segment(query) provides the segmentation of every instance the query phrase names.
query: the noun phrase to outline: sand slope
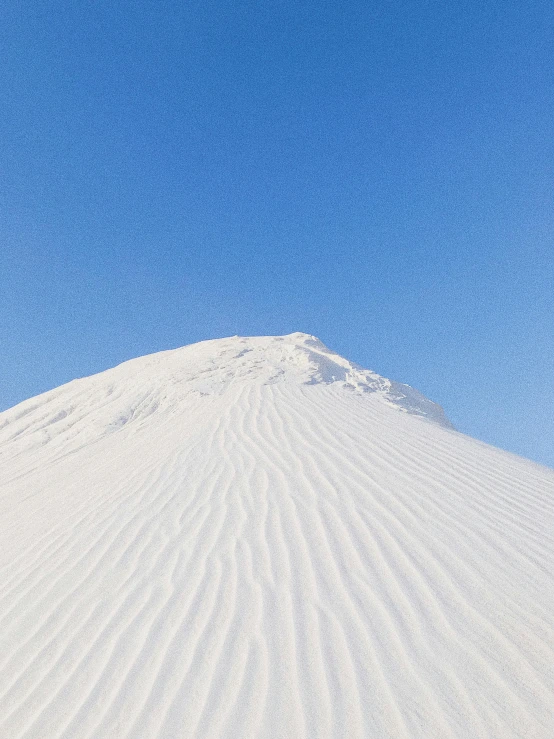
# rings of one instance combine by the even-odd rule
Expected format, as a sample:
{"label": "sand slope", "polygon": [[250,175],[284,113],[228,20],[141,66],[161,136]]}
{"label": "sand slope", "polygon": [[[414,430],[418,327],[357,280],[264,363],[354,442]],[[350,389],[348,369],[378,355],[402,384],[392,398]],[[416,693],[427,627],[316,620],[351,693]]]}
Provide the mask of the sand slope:
{"label": "sand slope", "polygon": [[4,738],[266,738],[341,737],[551,739],[554,734],[554,472],[451,431],[440,409],[415,392],[348,363],[305,334],[287,336],[213,341],[134,360],[102,374],[68,384],[0,414],[0,736]]}

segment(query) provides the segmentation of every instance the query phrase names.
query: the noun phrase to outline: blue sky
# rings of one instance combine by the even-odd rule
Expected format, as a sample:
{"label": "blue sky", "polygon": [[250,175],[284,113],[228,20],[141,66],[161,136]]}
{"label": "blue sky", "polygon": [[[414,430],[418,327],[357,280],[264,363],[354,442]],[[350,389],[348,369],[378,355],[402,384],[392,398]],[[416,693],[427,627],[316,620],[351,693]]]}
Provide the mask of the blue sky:
{"label": "blue sky", "polygon": [[207,0],[187,2],[22,2],[5,6],[1,35],[3,70],[0,79],[0,410],[81,375],[91,374],[138,355],[219,336],[309,332],[349,358],[388,377],[411,384],[442,405],[460,431],[554,467],[554,56],[554,5],[550,2],[332,2]]}

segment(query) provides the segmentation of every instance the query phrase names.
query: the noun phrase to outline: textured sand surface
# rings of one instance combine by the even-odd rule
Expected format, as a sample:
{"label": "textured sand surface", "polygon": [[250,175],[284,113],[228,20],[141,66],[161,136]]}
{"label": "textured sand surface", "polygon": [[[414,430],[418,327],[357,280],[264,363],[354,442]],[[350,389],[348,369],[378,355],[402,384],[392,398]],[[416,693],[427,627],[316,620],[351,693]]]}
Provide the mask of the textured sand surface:
{"label": "textured sand surface", "polygon": [[367,738],[551,739],[554,735],[554,472],[450,430],[441,410],[414,391],[351,365],[305,334],[286,337],[218,340],[134,360],[105,373],[73,382],[0,414],[0,735],[1,739],[214,738],[236,739]]}

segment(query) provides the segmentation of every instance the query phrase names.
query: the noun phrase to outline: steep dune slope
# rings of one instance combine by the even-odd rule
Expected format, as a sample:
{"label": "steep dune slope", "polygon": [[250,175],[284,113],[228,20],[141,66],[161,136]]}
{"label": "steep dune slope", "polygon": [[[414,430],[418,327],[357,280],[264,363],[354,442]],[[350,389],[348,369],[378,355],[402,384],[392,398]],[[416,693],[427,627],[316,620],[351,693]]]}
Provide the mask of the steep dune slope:
{"label": "steep dune slope", "polygon": [[554,472],[453,432],[439,407],[406,386],[394,384],[335,355],[309,335],[217,340],[134,360],[99,375],[70,383],[0,414],[0,736],[8,738],[226,738],[379,737],[437,739],[480,737],[551,739],[554,734]]}

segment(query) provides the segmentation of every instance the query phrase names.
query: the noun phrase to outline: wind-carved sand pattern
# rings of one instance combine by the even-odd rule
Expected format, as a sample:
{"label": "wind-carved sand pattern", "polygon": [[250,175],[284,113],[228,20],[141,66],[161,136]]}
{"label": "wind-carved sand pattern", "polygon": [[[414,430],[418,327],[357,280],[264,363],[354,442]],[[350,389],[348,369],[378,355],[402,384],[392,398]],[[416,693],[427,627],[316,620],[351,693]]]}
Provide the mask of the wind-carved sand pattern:
{"label": "wind-carved sand pattern", "polygon": [[213,341],[134,360],[102,374],[70,383],[0,414],[0,737],[7,739],[276,738],[553,739],[554,725],[554,472],[451,431],[441,409],[412,390],[348,363],[305,334]]}

